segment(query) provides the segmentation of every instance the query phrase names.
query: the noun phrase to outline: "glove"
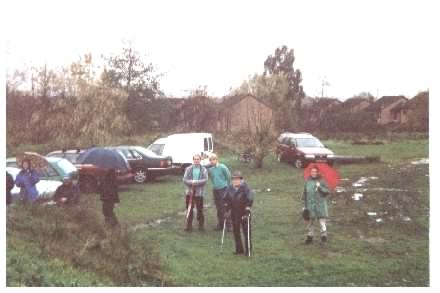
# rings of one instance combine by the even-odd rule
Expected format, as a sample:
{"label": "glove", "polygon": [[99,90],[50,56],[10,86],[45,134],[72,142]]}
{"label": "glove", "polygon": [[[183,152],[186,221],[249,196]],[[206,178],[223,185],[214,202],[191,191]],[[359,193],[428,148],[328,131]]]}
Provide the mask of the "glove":
{"label": "glove", "polygon": [[242,219],[249,218],[251,213],[251,209],[249,206],[245,208],[244,215],[243,214]]}

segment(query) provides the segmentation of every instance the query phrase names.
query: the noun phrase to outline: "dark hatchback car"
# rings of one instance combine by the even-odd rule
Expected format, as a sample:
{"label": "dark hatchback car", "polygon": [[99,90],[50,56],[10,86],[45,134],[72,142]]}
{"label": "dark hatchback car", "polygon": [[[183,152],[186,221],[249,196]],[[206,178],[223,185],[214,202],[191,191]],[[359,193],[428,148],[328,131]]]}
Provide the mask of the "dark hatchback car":
{"label": "dark hatchback car", "polygon": [[141,146],[135,146],[130,145],[126,146],[119,146],[113,147],[121,152],[125,157],[128,161],[133,171],[134,175],[134,181],[138,183],[143,183],[152,180],[156,177],[175,173],[175,169],[172,165],[172,160],[171,156],[162,156],[155,153]]}

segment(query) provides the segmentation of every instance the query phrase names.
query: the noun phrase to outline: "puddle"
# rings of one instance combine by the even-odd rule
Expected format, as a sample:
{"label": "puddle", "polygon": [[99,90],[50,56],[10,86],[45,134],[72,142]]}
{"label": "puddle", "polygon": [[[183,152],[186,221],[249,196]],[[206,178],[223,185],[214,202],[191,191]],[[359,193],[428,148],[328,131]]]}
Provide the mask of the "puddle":
{"label": "puddle", "polygon": [[402,218],[402,221],[407,222],[411,221],[411,218],[407,216],[406,216]]}
{"label": "puddle", "polygon": [[356,182],[352,183],[352,186],[355,187],[361,187],[370,179],[366,177],[360,177]]}
{"label": "puddle", "polygon": [[367,215],[370,216],[377,216],[377,213],[375,212],[367,212]]}
{"label": "puddle", "polygon": [[346,189],[343,187],[339,187],[339,186],[335,188],[336,193],[339,193],[346,192]]}
{"label": "puddle", "polygon": [[372,180],[376,180],[380,178],[375,176],[374,176],[370,176],[369,179]]}
{"label": "puddle", "polygon": [[384,222],[383,219],[379,218],[377,220],[376,218],[376,223],[383,223]]}
{"label": "puddle", "polygon": [[364,195],[360,193],[356,193],[351,197],[356,201],[360,200],[363,196]]}
{"label": "puddle", "polygon": [[429,164],[429,159],[427,158],[423,158],[417,161],[412,161],[411,164],[416,165],[425,164]]}

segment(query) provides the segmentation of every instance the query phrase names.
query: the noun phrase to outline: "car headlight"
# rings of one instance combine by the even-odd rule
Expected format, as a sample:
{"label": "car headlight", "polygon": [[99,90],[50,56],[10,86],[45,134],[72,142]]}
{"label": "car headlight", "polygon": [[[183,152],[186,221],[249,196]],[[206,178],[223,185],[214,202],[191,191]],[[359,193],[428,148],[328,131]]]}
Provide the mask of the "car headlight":
{"label": "car headlight", "polygon": [[331,154],[327,155],[327,158],[333,158],[336,156],[334,154]]}
{"label": "car headlight", "polygon": [[311,154],[307,154],[306,153],[305,158],[310,159],[314,159],[315,157],[315,155]]}

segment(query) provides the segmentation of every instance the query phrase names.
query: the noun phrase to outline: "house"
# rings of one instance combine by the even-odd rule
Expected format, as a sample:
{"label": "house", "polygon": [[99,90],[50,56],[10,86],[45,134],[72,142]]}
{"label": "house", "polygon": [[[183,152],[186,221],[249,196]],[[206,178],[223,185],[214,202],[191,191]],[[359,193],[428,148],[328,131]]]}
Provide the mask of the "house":
{"label": "house", "polygon": [[394,123],[399,123],[397,115],[395,111],[392,111],[394,108],[405,103],[408,99],[403,96],[383,96],[373,103],[367,108],[364,110],[374,113],[375,118],[378,124],[383,125]]}
{"label": "house", "polygon": [[338,108],[342,113],[356,113],[361,111],[369,107],[372,103],[372,102],[369,98],[361,97],[354,97],[346,100],[339,105]]}
{"label": "house", "polygon": [[218,114],[217,131],[229,134],[245,131],[249,131],[253,132],[257,129],[267,128],[271,131],[275,132],[275,120],[274,110],[270,105],[250,94],[224,97],[219,110]]}
{"label": "house", "polygon": [[393,108],[391,111],[397,119],[403,128],[419,130],[424,131],[428,131],[429,119],[429,91],[425,91],[420,93],[406,102]]}

